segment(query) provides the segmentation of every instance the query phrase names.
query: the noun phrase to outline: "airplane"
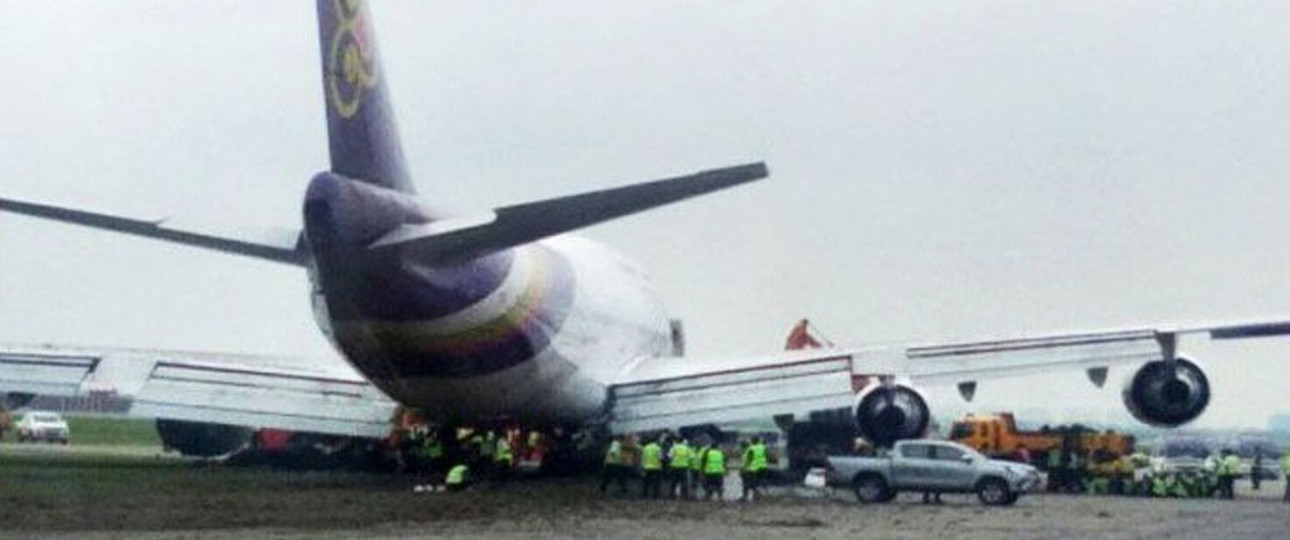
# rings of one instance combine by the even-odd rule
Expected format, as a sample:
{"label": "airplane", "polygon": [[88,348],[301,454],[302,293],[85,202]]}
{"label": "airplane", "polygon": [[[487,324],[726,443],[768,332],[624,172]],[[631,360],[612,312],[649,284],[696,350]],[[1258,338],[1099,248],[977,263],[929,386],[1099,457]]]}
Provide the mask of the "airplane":
{"label": "airplane", "polygon": [[[405,162],[367,5],[362,1],[318,0],[317,7],[330,165],[307,182],[299,230],[268,232],[253,230],[217,235],[156,218],[0,197],[0,210],[300,267],[311,284],[310,298],[317,326],[360,377],[346,377],[262,365],[250,357],[217,362],[181,354],[133,355],[115,351],[51,352],[34,348],[0,350],[0,392],[77,394],[106,373],[131,373],[136,400],[129,414],[172,422],[305,430],[318,433],[380,436],[392,402],[421,409],[445,425],[481,425],[505,419],[530,425],[567,426],[616,433],[674,429],[755,418],[802,423],[818,412],[838,411],[866,437],[880,445],[924,435],[932,418],[922,386],[953,383],[969,401],[980,381],[1057,370],[1084,371],[1099,388],[1113,365],[1138,365],[1121,395],[1127,408],[1139,421],[1158,426],[1180,426],[1202,415],[1212,397],[1208,377],[1197,361],[1177,352],[1181,336],[1206,333],[1213,340],[1290,335],[1290,319],[1168,325],[943,344],[911,344],[778,352],[754,356],[686,356],[681,323],[671,319],[642,268],[616,250],[566,233],[645,210],[756,181],[770,175],[765,163],[745,164],[627,186],[507,206],[480,213],[448,213],[419,199]],[[143,368],[123,369],[118,364],[143,362]]]}

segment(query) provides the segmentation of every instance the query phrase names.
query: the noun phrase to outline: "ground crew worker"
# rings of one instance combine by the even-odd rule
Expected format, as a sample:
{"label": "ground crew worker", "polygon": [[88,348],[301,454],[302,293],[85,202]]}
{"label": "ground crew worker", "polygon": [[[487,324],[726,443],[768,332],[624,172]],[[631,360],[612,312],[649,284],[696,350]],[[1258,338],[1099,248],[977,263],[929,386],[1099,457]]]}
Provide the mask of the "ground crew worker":
{"label": "ground crew worker", "polygon": [[437,475],[442,473],[444,469],[444,459],[445,451],[443,442],[441,439],[441,433],[437,431],[426,439],[426,455],[428,459],[430,473]]}
{"label": "ground crew worker", "polygon": [[1252,490],[1260,490],[1261,478],[1259,473],[1262,467],[1263,460],[1262,449],[1260,448],[1256,448],[1254,460],[1252,461],[1251,476]]}
{"label": "ground crew worker", "polygon": [[1090,495],[1105,495],[1109,493],[1110,489],[1110,479],[1109,462],[1098,462],[1090,465],[1089,470],[1091,477],[1087,483],[1087,490]]}
{"label": "ground crew worker", "polygon": [[631,477],[635,476],[640,463],[640,457],[641,449],[635,434],[628,434],[623,437],[622,444],[622,462],[624,475]]}
{"label": "ground crew worker", "polygon": [[678,485],[680,498],[687,501],[691,496],[691,486],[692,482],[691,471],[692,465],[695,460],[694,452],[685,439],[681,439],[673,444],[669,452],[669,473],[670,477],[669,496],[673,498],[678,497]]}
{"label": "ground crew worker", "polygon": [[1281,462],[1281,467],[1284,483],[1285,481],[1285,488],[1283,496],[1283,502],[1287,502],[1290,503],[1290,450],[1287,450],[1283,456]]}
{"label": "ground crew worker", "polygon": [[1114,474],[1111,486],[1111,490],[1112,494],[1121,495],[1129,494],[1133,480],[1135,468],[1131,456],[1127,455],[1121,455],[1115,460],[1113,468]]}
{"label": "ground crew worker", "polygon": [[693,456],[691,460],[691,478],[693,485],[693,494],[696,499],[699,497],[699,490],[703,484],[703,455],[710,445],[705,444],[693,451]]}
{"label": "ground crew worker", "polygon": [[715,444],[705,449],[702,456],[703,464],[705,499],[710,499],[715,492],[718,501],[722,500],[724,496],[724,479],[726,474],[725,455],[718,445]]}
{"label": "ground crew worker", "polygon": [[1151,480],[1151,495],[1158,498],[1167,497],[1169,492],[1167,480],[1164,473],[1154,473]]}
{"label": "ground crew worker", "polygon": [[3,440],[5,432],[12,428],[12,416],[9,410],[2,405],[0,405],[0,440]]}
{"label": "ground crew worker", "polygon": [[1234,499],[1234,482],[1239,475],[1240,463],[1239,457],[1229,449],[1222,450],[1222,457],[1219,461],[1218,466],[1220,489],[1220,498],[1230,499]]}
{"label": "ground crew worker", "polygon": [[1074,450],[1069,453],[1066,469],[1066,474],[1064,492],[1078,493],[1084,490],[1084,485],[1085,469],[1087,462],[1078,450]]}
{"label": "ground crew worker", "polygon": [[478,467],[481,463],[484,453],[484,439],[481,431],[475,430],[467,440],[467,445],[472,464]]}
{"label": "ground crew worker", "polygon": [[767,448],[759,436],[754,438],[745,450],[742,457],[743,481],[743,488],[740,501],[746,501],[761,497],[760,487],[764,474],[768,467]]}
{"label": "ground crew worker", "polygon": [[1194,498],[1207,498],[1211,496],[1213,487],[1213,483],[1207,474],[1202,471],[1197,471],[1193,474],[1194,494]]}
{"label": "ground crew worker", "polygon": [[503,481],[507,479],[514,464],[514,457],[513,450],[508,437],[504,434],[497,439],[494,450],[494,460],[497,478]]}
{"label": "ground crew worker", "polygon": [[658,498],[660,494],[660,485],[663,472],[663,453],[661,445],[656,440],[652,439],[641,448],[641,465],[644,477],[642,488],[642,498]]}
{"label": "ground crew worker", "polygon": [[494,457],[496,446],[497,435],[492,429],[484,432],[479,446],[480,466],[478,468],[481,476],[487,473],[491,474],[491,471],[494,465]]}
{"label": "ground crew worker", "polygon": [[614,482],[618,485],[619,493],[625,495],[627,491],[627,471],[624,465],[624,456],[622,446],[622,437],[616,437],[610,444],[605,456],[601,479],[600,489],[601,495],[605,494],[610,483]]}
{"label": "ground crew worker", "polygon": [[1048,475],[1047,480],[1047,492],[1058,492],[1062,482],[1062,473],[1061,462],[1062,452],[1055,446],[1048,449],[1045,455],[1045,468]]}
{"label": "ground crew worker", "polygon": [[1166,482],[1168,497],[1183,498],[1187,498],[1187,493],[1186,488],[1180,473],[1170,473],[1166,478]]}
{"label": "ground crew worker", "polygon": [[1229,481],[1234,483],[1234,477],[1229,471],[1229,464],[1228,457],[1232,452],[1228,449],[1222,449],[1216,460],[1216,464],[1215,475],[1217,483],[1217,497],[1221,499],[1230,498],[1228,494],[1229,490]]}
{"label": "ground crew worker", "polygon": [[533,461],[538,461],[544,452],[542,446],[543,437],[539,431],[533,430],[528,433],[526,444],[526,451],[527,459]]}
{"label": "ground crew worker", "polygon": [[463,463],[458,463],[449,469],[445,480],[445,484],[448,491],[461,491],[467,487],[468,477],[468,466]]}

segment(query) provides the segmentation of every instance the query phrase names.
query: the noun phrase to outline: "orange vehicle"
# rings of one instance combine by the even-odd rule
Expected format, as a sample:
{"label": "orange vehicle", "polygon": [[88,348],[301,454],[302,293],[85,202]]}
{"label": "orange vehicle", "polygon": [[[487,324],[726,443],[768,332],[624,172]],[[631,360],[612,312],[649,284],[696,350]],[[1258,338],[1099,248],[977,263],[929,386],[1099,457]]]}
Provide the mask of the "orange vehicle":
{"label": "orange vehicle", "polygon": [[949,439],[970,446],[987,455],[997,457],[1014,457],[1028,453],[1031,461],[1037,460],[1041,454],[1053,448],[1065,451],[1072,451],[1087,456],[1104,451],[1118,456],[1134,452],[1135,442],[1134,436],[1110,431],[1097,431],[1079,426],[1048,428],[1037,430],[1018,430],[1013,413],[1003,412],[992,415],[968,415],[952,424]]}

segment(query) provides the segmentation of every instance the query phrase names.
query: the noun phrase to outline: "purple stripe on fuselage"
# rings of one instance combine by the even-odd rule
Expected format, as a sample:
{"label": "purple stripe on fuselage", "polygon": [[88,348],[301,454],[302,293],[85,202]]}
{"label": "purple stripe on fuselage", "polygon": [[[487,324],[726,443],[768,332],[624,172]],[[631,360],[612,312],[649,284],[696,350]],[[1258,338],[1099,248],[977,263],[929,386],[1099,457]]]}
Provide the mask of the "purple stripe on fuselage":
{"label": "purple stripe on fuselage", "polygon": [[401,387],[388,381],[413,378],[455,378],[481,376],[513,367],[533,359],[548,348],[571,312],[575,294],[573,268],[565,258],[548,250],[537,248],[541,252],[535,258],[530,292],[533,302],[527,306],[523,298],[519,304],[489,320],[480,321],[478,326],[447,335],[422,334],[414,325],[390,325],[375,321],[352,321],[334,328],[338,342],[345,348],[350,359],[388,394],[397,399],[401,397]]}

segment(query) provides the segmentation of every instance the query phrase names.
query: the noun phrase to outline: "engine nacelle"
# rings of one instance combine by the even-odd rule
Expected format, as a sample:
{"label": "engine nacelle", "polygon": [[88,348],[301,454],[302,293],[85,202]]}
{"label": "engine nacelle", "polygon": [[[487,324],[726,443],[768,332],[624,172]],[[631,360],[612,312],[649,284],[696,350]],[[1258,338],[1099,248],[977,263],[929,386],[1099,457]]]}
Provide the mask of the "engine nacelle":
{"label": "engine nacelle", "polygon": [[1180,356],[1171,365],[1162,360],[1149,362],[1141,367],[1125,384],[1123,391],[1123,401],[1132,415],[1145,424],[1162,427],[1175,427],[1189,422],[1202,414],[1209,402],[1211,395],[1210,385],[1204,371],[1191,360]]}
{"label": "engine nacelle", "polygon": [[872,384],[858,395],[854,410],[856,423],[861,435],[878,447],[887,447],[900,440],[918,438],[924,435],[930,423],[930,410],[924,397],[920,392],[912,387],[900,383],[890,385]]}
{"label": "engine nacelle", "polygon": [[211,457],[225,455],[240,449],[250,442],[254,432],[251,428],[221,424],[158,419],[155,426],[165,447],[175,450],[186,456]]}

